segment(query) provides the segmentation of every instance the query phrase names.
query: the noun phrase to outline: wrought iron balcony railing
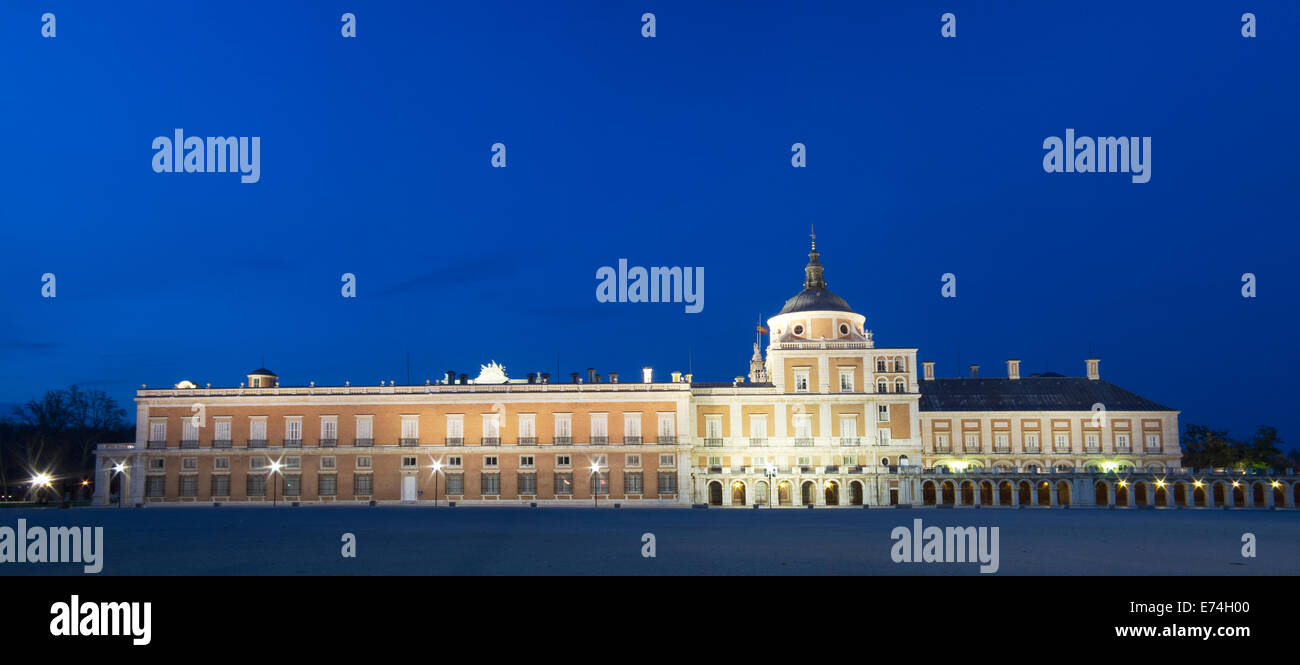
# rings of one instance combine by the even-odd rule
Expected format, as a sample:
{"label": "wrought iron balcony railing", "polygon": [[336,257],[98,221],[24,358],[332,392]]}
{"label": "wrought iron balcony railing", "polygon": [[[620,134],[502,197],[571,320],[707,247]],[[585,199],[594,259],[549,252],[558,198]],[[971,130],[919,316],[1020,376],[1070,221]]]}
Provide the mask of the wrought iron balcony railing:
{"label": "wrought iron balcony railing", "polygon": [[359,447],[372,447],[374,443],[374,438],[357,438],[354,442],[354,446]]}
{"label": "wrought iron balcony railing", "polygon": [[480,444],[486,446],[496,446],[500,445],[500,437],[481,437]]}
{"label": "wrought iron balcony railing", "polygon": [[719,437],[707,437],[703,439],[705,447],[722,447],[724,444],[724,440]]}
{"label": "wrought iron balcony railing", "polygon": [[337,447],[337,438],[331,438],[327,439],[323,438],[318,440],[318,445],[321,447]]}
{"label": "wrought iron balcony railing", "polygon": [[399,446],[414,447],[419,446],[420,444],[418,437],[414,438],[399,438]]}
{"label": "wrought iron balcony railing", "polygon": [[301,448],[302,444],[302,441],[300,437],[296,439],[283,439],[283,447]]}
{"label": "wrought iron balcony railing", "polygon": [[157,441],[151,440],[147,442],[147,449],[162,449],[166,447],[166,441]]}
{"label": "wrought iron balcony railing", "polygon": [[217,439],[213,441],[212,447],[220,449],[227,449],[232,447],[232,441],[229,439]]}
{"label": "wrought iron balcony railing", "polygon": [[181,448],[199,448],[199,440],[181,440],[180,445]]}
{"label": "wrought iron balcony railing", "polygon": [[518,437],[518,445],[537,445],[537,437]]}
{"label": "wrought iron balcony railing", "polygon": [[809,447],[813,445],[813,437],[796,437],[793,441],[793,445],[797,447]]}
{"label": "wrought iron balcony railing", "polygon": [[247,439],[247,448],[267,448],[267,439]]}
{"label": "wrought iron balcony railing", "polygon": [[624,444],[629,445],[636,445],[642,443],[642,437],[638,435],[634,436],[624,436]]}

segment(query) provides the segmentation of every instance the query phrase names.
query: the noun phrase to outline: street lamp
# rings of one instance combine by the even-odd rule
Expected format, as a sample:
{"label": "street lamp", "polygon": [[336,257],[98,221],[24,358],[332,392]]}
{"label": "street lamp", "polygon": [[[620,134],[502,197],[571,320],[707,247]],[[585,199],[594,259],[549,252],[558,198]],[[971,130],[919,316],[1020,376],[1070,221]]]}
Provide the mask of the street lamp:
{"label": "street lamp", "polygon": [[40,499],[40,490],[43,488],[52,488],[52,479],[50,475],[45,473],[37,473],[32,477],[31,482],[35,498]]}
{"label": "street lamp", "polygon": [[[280,473],[281,465],[280,460],[272,460],[269,467],[270,469],[270,475],[273,477]],[[275,508],[278,500],[278,485],[273,487],[273,506]]]}
{"label": "street lamp", "polygon": [[113,468],[114,473],[123,475],[123,480],[119,482],[119,496],[118,503],[120,509],[122,506],[122,501],[125,488],[125,473],[127,466],[122,462],[115,462]]}
{"label": "street lamp", "polygon": [[593,500],[593,506],[598,507],[598,493],[597,484],[600,480],[598,470],[599,472],[599,466],[594,459],[590,466],[593,476],[592,484]]}
{"label": "street lamp", "polygon": [[435,459],[431,465],[432,473],[435,479],[435,508],[438,504],[438,488],[439,474],[441,471],[443,466],[440,460]]}

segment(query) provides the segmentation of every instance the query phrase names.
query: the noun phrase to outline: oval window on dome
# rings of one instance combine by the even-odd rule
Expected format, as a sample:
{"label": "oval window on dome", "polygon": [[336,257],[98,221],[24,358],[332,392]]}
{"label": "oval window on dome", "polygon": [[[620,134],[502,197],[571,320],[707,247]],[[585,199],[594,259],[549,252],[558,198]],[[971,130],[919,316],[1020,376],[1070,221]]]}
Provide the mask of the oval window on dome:
{"label": "oval window on dome", "polygon": [[796,324],[792,329],[793,334],[797,336],[802,336],[804,332],[804,327],[800,324]]}
{"label": "oval window on dome", "polygon": [[849,336],[849,327],[847,323],[841,323],[839,328],[841,336]]}

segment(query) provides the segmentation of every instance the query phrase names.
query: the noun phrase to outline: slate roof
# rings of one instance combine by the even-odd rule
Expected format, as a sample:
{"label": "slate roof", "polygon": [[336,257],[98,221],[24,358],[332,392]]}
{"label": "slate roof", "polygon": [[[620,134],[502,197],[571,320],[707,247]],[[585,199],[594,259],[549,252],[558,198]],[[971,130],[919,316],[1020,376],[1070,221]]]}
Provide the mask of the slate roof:
{"label": "slate roof", "polygon": [[1100,403],[1109,411],[1172,411],[1176,410],[1140,396],[1104,380],[1092,380],[1081,377],[1047,376],[1032,376],[1019,379],[997,378],[940,378],[920,381],[921,398],[919,402],[921,411],[1045,411],[1049,410],[1090,411],[1093,404]]}
{"label": "slate roof", "polygon": [[853,311],[844,299],[826,289],[808,288],[788,300],[778,315],[795,312],[812,311],[842,311],[849,312]]}

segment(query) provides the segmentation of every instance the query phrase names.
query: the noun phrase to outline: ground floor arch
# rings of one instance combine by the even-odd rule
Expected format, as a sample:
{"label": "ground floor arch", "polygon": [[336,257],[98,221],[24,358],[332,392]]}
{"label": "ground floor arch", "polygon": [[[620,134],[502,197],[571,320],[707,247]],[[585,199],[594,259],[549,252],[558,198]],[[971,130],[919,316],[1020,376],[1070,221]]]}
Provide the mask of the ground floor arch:
{"label": "ground floor arch", "polygon": [[813,505],[815,502],[815,495],[816,487],[814,481],[804,481],[801,486],[801,505]]}
{"label": "ground floor arch", "polygon": [[791,482],[787,480],[782,480],[777,485],[777,505],[784,506],[792,506],[792,486]]}
{"label": "ground floor arch", "polygon": [[714,480],[708,484],[708,501],[709,505],[722,505],[722,482]]}
{"label": "ground floor arch", "polygon": [[849,483],[849,493],[850,505],[863,505],[864,501],[864,493],[863,484],[859,481],[854,480]]}
{"label": "ground floor arch", "polygon": [[825,505],[832,506],[836,506],[840,505],[840,487],[838,481],[828,481],[824,483],[824,497]]}
{"label": "ground floor arch", "polygon": [[1110,505],[1110,487],[1108,483],[1104,481],[1099,481],[1095,483],[1095,503],[1099,506],[1106,506]]}
{"label": "ground floor arch", "polygon": [[737,480],[732,483],[731,500],[732,505],[746,505],[746,487],[744,481]]}

